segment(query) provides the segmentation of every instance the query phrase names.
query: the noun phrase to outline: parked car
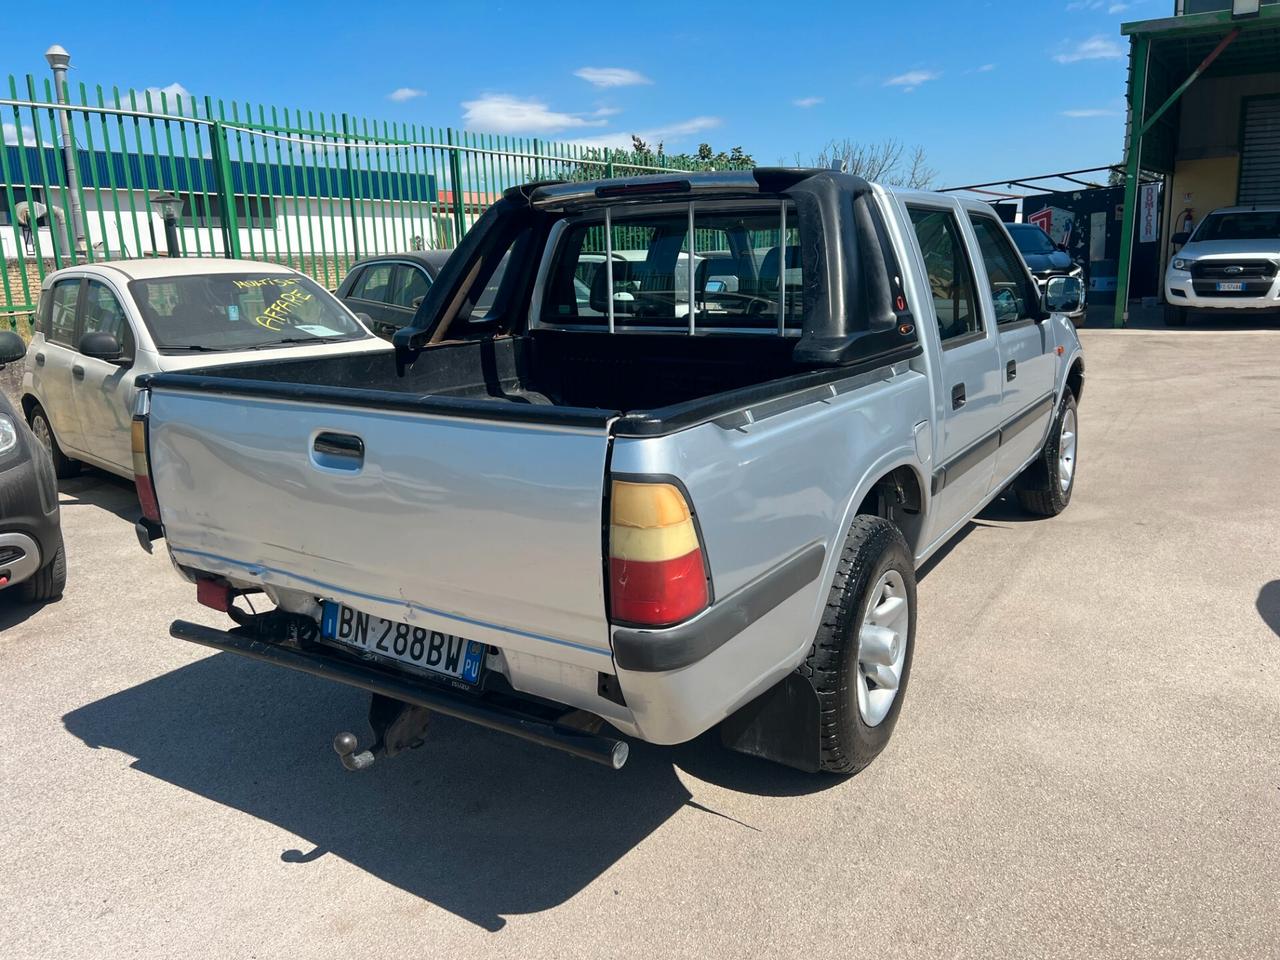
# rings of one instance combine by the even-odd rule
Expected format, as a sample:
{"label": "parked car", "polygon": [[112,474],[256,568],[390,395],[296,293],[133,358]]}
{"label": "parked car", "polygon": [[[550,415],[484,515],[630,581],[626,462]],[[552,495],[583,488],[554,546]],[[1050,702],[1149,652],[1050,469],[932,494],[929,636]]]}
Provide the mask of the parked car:
{"label": "parked car", "polygon": [[[4,392],[0,391],[0,561],[0,595],[12,589],[25,602],[53,601],[62,595],[66,579],[65,551],[61,532],[57,485],[51,460],[11,404]],[[23,360],[27,346],[15,332],[0,332],[0,367]]]}
{"label": "parked car", "polygon": [[[1087,284],[1083,265],[1075,263],[1063,245],[1056,243],[1039,225],[1028,223],[1017,223],[1006,225],[1024,260],[1042,288],[1052,276],[1070,276],[1079,279],[1083,285]],[[1078,327],[1083,323],[1087,312],[1086,297],[1082,296],[1079,309],[1071,314],[1071,318]]]}
{"label": "parked car", "polygon": [[[1066,315],[1079,307],[1080,280],[1054,276],[1042,294],[991,208],[943,194],[896,192],[835,171],[765,169],[512,188],[479,221],[434,282],[414,324],[395,334],[396,365],[336,354],[305,366],[267,362],[155,376],[136,408],[146,456],[140,479],[154,487],[146,544],[161,536],[201,602],[232,616],[228,631],[177,620],[174,636],[371,690],[372,748],[343,732],[334,747],[353,770],[422,741],[430,712],[452,715],[614,766],[624,763],[628,747],[601,724],[657,745],[684,742],[717,725],[728,746],[811,771],[856,772],[886,746],[904,700],[916,632],[916,570],[1010,484],[1029,512],[1052,517],[1070,504],[1077,476],[1077,405],[1085,379],[1081,345]],[[730,253],[712,280],[676,270],[688,238]],[[478,325],[468,308],[509,249],[516,249],[488,322]],[[596,261],[584,304],[579,267],[603,247],[646,250],[645,256]],[[237,596],[262,592],[277,606],[254,614],[235,605]]]}
{"label": "parked car", "polygon": [[1192,234],[1178,233],[1170,239],[1180,248],[1171,260],[1165,277],[1166,325],[1185,326],[1189,310],[1243,318],[1273,313],[1280,309],[1280,205],[1219,208],[1206,216]]}
{"label": "parked car", "polygon": [[138,377],[161,371],[234,364],[248,359],[316,358],[335,353],[358,355],[389,350],[325,289],[300,273],[278,265],[231,259],[155,259],[115,261],[67,268],[50,273],[43,282],[36,329],[26,361],[21,403],[32,431],[50,453],[59,479],[75,475],[82,461],[127,478],[133,478],[130,423]]}
{"label": "parked car", "polygon": [[[378,255],[364,259],[353,265],[335,293],[348,307],[365,321],[375,333],[388,339],[399,329],[411,323],[418,307],[453,251],[448,249]],[[482,318],[491,307],[502,273],[501,267],[493,276],[473,308],[476,319]]]}

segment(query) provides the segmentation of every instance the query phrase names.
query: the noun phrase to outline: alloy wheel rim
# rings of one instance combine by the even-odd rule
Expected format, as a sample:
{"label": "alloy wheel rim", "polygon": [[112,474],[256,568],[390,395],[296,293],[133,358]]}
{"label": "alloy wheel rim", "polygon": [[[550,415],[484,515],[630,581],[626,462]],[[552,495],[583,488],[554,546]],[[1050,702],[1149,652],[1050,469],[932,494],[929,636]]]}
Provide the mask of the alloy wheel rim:
{"label": "alloy wheel rim", "polygon": [[1068,409],[1064,414],[1061,427],[1058,448],[1058,479],[1061,491],[1065,494],[1070,488],[1072,484],[1076,462],[1077,435],[1076,416],[1074,410]]}
{"label": "alloy wheel rim", "polygon": [[884,720],[892,706],[901,683],[906,654],[910,617],[909,601],[903,577],[897,570],[888,570],[880,578],[871,592],[858,637],[856,691],[858,709],[864,723],[874,727]]}

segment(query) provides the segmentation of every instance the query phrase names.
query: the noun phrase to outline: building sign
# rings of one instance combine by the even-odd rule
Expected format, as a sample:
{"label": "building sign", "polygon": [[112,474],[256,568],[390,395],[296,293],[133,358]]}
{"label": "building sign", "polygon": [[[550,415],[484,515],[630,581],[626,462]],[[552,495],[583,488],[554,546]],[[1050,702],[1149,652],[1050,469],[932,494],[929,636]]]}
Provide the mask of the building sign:
{"label": "building sign", "polygon": [[1139,242],[1146,243],[1158,241],[1159,235],[1159,193],[1158,184],[1152,183],[1141,185],[1139,195]]}

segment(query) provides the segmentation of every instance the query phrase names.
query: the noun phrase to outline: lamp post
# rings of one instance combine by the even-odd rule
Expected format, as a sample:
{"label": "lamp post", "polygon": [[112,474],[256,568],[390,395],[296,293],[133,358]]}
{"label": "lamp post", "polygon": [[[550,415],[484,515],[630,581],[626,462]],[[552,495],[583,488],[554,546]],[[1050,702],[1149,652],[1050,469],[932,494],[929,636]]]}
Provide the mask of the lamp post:
{"label": "lamp post", "polygon": [[160,192],[150,198],[151,203],[161,217],[164,224],[166,241],[167,257],[181,256],[177,231],[177,220],[183,208],[183,199],[169,192]]}
{"label": "lamp post", "polygon": [[[63,109],[58,110],[62,137],[69,197],[68,202],[74,239],[75,253],[83,254],[86,248],[83,215],[80,203],[80,186],[74,144],[71,136],[69,110]],[[67,93],[67,73],[71,60],[70,54],[60,45],[54,44],[43,54],[52,70],[57,101],[61,104],[68,104]]]}

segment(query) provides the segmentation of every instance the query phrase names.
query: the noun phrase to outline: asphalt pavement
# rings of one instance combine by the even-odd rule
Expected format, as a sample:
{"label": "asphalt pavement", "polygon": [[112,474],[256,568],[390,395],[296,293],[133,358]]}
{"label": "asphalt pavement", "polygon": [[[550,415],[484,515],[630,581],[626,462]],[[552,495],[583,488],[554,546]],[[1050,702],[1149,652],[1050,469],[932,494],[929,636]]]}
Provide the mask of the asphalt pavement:
{"label": "asphalt pavement", "polygon": [[65,599],[38,609],[0,596],[0,936],[4,957],[698,957],[1280,957],[1280,333],[1192,329],[1170,332],[1085,330],[1088,372],[1080,415],[1080,475],[1071,508],[1056,520],[1033,520],[1002,500],[983,513],[922,575],[915,668],[893,743],[875,763],[853,779],[814,778],[722,751],[712,736],[674,749],[637,744],[621,773],[443,718],[423,749],[355,775],[342,770],[329,744],[338,729],[364,730],[361,693],[168,638],[173,618],[225,625],[172,570],[163,549],[148,557],[134,541],[132,486],[92,471],[61,486],[69,575]]}

